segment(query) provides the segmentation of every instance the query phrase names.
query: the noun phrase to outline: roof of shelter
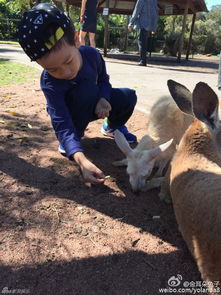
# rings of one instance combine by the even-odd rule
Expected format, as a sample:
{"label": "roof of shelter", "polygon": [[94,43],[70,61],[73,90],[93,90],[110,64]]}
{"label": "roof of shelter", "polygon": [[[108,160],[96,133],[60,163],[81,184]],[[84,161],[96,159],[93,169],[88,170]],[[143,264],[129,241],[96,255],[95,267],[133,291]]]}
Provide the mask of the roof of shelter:
{"label": "roof of shelter", "polygon": [[[186,2],[187,1],[181,0],[158,0],[159,15],[183,15],[185,10]],[[136,0],[109,0],[109,9],[110,13],[131,15],[135,6],[136,2]],[[208,11],[204,0],[189,0],[189,5],[188,14],[194,14],[198,12],[206,12]],[[67,5],[68,4],[73,5],[80,7],[81,5],[81,0],[66,0]],[[98,12],[102,12],[104,7],[106,7],[106,0],[99,0]]]}

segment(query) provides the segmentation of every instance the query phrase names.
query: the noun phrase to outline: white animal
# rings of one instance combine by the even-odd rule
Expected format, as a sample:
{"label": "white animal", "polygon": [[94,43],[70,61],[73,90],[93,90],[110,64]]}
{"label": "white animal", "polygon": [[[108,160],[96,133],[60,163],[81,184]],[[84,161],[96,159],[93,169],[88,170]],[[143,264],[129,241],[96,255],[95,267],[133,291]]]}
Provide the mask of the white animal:
{"label": "white animal", "polygon": [[[119,132],[115,132],[115,140],[118,146],[126,156],[126,159],[112,163],[116,166],[120,166],[127,165],[127,172],[129,175],[129,180],[133,191],[135,192],[145,188],[144,188],[146,181],[152,172],[153,168],[157,170],[154,176],[160,178],[152,179],[157,181],[147,185],[146,190],[160,185],[164,171],[170,161],[183,134],[192,121],[192,116],[191,116],[180,111],[171,96],[163,96],[153,106],[150,112],[150,116],[148,121],[146,134],[140,141],[135,149],[130,148],[124,136],[122,136]],[[190,91],[186,87],[182,87],[182,91],[178,95],[190,98],[188,104],[191,105],[192,95]],[[161,152],[152,154],[152,149],[157,147],[161,148]],[[174,139],[172,143],[169,147],[170,139]],[[161,144],[168,142],[168,144],[161,146]]]}
{"label": "white animal", "polygon": [[[198,83],[193,91],[192,102],[192,107],[188,107],[189,101],[186,105],[184,98],[179,96],[179,92],[180,84],[169,79],[168,84],[171,94],[179,107],[188,114],[191,114],[198,119],[193,122],[187,130],[182,138],[171,163],[171,171],[169,176],[170,182],[170,189],[176,218],[182,235],[195,259],[203,280],[209,282],[213,282],[218,281],[221,285],[221,158],[220,125],[218,111],[218,98],[214,91],[206,84],[202,82]],[[210,294],[221,294],[216,290],[212,290]]]}
{"label": "white animal", "polygon": [[[140,151],[136,149],[133,150],[125,139],[124,135],[120,131],[116,130],[114,133],[115,140],[119,146],[122,152],[127,156],[126,160],[127,160],[127,172],[129,175],[129,180],[133,191],[136,192],[143,188],[145,185],[147,177],[151,175],[156,159],[172,144],[173,138],[165,143],[149,149]],[[112,163],[116,166],[121,166],[121,164],[125,162],[125,160],[120,161]]]}

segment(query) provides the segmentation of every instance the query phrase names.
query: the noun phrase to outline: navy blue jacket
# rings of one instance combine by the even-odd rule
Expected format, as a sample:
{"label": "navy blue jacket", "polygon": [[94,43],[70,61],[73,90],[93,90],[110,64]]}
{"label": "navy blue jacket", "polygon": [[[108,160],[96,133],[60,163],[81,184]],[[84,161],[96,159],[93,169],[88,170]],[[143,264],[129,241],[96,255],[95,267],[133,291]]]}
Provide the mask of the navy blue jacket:
{"label": "navy blue jacket", "polygon": [[58,139],[64,148],[68,157],[77,152],[83,151],[80,140],[76,134],[76,130],[65,102],[65,97],[68,91],[72,88],[74,83],[79,83],[86,80],[93,82],[98,86],[100,93],[100,97],[110,100],[111,86],[109,82],[109,77],[106,71],[105,63],[100,53],[94,48],[87,46],[83,46],[78,48],[83,60],[82,66],[75,78],[71,80],[57,79],[53,77],[45,70],[42,72],[40,84],[47,101],[47,111],[50,115],[53,128]]}

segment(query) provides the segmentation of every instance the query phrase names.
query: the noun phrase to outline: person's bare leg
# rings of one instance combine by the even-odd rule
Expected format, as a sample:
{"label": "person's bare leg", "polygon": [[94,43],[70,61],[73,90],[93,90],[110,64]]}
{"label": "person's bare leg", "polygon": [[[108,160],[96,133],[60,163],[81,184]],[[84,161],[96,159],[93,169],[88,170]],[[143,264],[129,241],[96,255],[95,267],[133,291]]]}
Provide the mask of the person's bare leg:
{"label": "person's bare leg", "polygon": [[95,37],[95,33],[93,33],[89,32],[89,36],[90,44],[91,47],[96,48]]}
{"label": "person's bare leg", "polygon": [[85,37],[87,33],[88,32],[80,31],[79,37],[79,41],[81,46],[85,46]]}

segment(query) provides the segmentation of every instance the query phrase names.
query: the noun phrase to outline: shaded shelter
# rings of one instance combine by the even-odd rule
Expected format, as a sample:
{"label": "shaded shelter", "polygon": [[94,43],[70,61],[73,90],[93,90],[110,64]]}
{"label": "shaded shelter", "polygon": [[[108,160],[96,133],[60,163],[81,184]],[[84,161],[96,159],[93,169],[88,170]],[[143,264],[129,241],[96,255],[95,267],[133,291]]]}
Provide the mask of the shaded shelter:
{"label": "shaded shelter", "polygon": [[[206,5],[204,0],[158,0],[158,7],[160,16],[178,15],[183,15],[183,20],[182,29],[179,40],[178,61],[180,61],[183,47],[183,43],[185,31],[186,22],[187,14],[192,15],[192,23],[189,38],[187,51],[186,55],[186,59],[188,59],[191,45],[195,21],[196,17],[196,13],[201,12],[208,12]],[[105,29],[104,52],[105,56],[107,52],[107,46],[108,24],[108,14],[122,14],[127,15],[132,15],[136,2],[136,0],[100,0],[98,7],[98,11],[104,14],[105,20]],[[80,7],[81,3],[81,0],[66,0],[66,5],[74,5]],[[108,12],[105,16],[105,14],[108,10]]]}

